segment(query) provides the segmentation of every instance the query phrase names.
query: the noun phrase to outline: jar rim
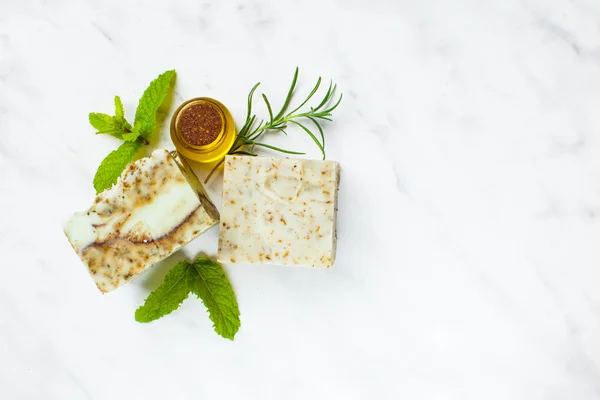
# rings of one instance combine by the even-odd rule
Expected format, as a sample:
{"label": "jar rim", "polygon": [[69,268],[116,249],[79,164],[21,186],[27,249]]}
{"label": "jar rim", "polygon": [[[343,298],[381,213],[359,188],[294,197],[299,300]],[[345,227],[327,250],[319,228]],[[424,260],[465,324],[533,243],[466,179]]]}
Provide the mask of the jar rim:
{"label": "jar rim", "polygon": [[[170,128],[172,141],[177,149],[183,156],[192,161],[203,163],[207,163],[215,161],[225,156],[233,144],[237,135],[234,122],[230,112],[223,104],[213,98],[205,97],[196,97],[183,102],[176,110],[171,119],[171,124]],[[183,111],[196,104],[209,104],[218,112],[222,123],[222,127],[216,139],[212,142],[206,145],[197,146],[185,141],[179,129],[178,123]]]}

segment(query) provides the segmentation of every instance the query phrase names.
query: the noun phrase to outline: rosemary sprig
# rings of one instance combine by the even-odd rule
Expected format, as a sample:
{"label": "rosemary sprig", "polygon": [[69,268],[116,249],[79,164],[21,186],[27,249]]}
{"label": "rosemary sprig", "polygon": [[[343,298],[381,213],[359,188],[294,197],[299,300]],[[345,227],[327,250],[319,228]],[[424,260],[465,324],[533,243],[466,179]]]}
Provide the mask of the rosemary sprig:
{"label": "rosemary sprig", "polygon": [[[248,97],[246,121],[238,133],[235,142],[227,154],[235,154],[253,156],[258,155],[254,152],[256,147],[261,147],[287,154],[301,155],[306,153],[284,149],[258,141],[266,131],[279,131],[287,135],[286,130],[290,124],[298,126],[315,142],[322,154],[323,159],[326,159],[325,146],[325,138],[321,124],[322,120],[331,121],[332,111],[336,109],[342,100],[342,93],[334,104],[330,105],[337,87],[331,80],[327,91],[319,104],[306,110],[301,110],[315,94],[321,85],[322,79],[319,77],[314,87],[304,100],[291,111],[287,112],[297,85],[299,69],[296,68],[291,85],[280,111],[274,115],[272,107],[266,95],[262,94],[269,116],[266,120],[262,119],[257,123],[257,116],[252,113],[252,103],[254,94],[260,83],[255,84],[249,93]],[[204,182],[207,182],[224,161],[223,158],[211,171]],[[314,134],[312,130],[307,127],[304,120],[310,121],[318,131],[318,136]]]}

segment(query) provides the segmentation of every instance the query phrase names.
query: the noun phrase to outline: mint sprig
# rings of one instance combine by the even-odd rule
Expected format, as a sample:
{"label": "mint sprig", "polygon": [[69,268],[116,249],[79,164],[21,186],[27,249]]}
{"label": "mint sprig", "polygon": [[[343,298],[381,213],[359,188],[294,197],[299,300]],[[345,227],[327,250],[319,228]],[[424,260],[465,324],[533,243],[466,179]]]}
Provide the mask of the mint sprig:
{"label": "mint sprig", "polygon": [[183,261],[175,265],[166,276],[162,284],[153,292],[149,295],[144,304],[136,310],[135,317],[137,322],[150,322],[165,316],[178,308],[191,292],[201,299],[208,311],[216,333],[232,341],[240,326],[240,314],[236,298],[231,285],[222,267],[217,263],[206,257],[199,257],[192,263]]}
{"label": "mint sprig", "polygon": [[149,143],[149,139],[156,126],[156,115],[160,107],[164,102],[174,84],[176,74],[174,70],[168,70],[152,81],[140,99],[136,112],[135,121],[133,126],[125,119],[123,105],[119,96],[114,97],[115,113],[114,117],[103,113],[89,113],[89,123],[97,130],[96,134],[108,134],[125,142],[116,150],[110,153],[101,163],[94,177],[94,185],[97,194],[112,186],[117,180],[121,173],[128,164],[134,160],[141,147]]}
{"label": "mint sprig", "polygon": [[232,340],[240,327],[239,312],[237,301],[230,283],[227,278],[223,269],[219,264],[205,257],[198,257],[190,269],[188,282],[189,290],[202,300],[207,309],[215,330],[221,336]]}

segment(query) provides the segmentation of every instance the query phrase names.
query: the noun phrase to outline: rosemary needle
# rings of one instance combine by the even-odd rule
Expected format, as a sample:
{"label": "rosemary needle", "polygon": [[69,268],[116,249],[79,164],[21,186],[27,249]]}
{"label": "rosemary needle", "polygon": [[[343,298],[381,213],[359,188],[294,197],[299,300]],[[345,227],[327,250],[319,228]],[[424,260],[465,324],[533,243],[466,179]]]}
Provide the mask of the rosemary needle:
{"label": "rosemary needle", "polygon": [[[322,158],[326,159],[325,146],[325,138],[321,124],[322,120],[331,121],[332,111],[336,109],[342,100],[342,93],[333,105],[330,105],[337,87],[331,80],[327,91],[319,104],[315,107],[311,107],[302,111],[302,109],[316,93],[320,87],[322,80],[320,76],[311,91],[301,103],[291,111],[288,112],[297,84],[299,69],[296,68],[291,85],[284,102],[278,113],[274,115],[272,107],[266,95],[261,94],[269,115],[268,119],[258,121],[256,115],[252,114],[252,103],[254,94],[260,83],[255,84],[249,93],[248,98],[246,121],[238,133],[236,139],[228,153],[232,155],[241,155],[256,156],[255,147],[261,147],[286,154],[301,155],[306,153],[280,148],[258,141],[266,131],[279,131],[287,135],[286,130],[290,124],[298,126],[303,131],[315,142],[322,154]],[[223,158],[210,172],[205,181],[206,184],[213,174],[224,161]],[[318,137],[306,124],[308,120],[318,131]]]}

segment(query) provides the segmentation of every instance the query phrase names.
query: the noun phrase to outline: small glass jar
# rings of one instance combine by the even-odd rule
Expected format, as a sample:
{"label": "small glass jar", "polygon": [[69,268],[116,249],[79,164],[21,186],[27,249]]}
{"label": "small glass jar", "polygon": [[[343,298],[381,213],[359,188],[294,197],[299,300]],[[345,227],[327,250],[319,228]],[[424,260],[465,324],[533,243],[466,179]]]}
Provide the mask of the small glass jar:
{"label": "small glass jar", "polygon": [[[190,99],[179,106],[172,117],[170,128],[171,138],[178,152],[183,156],[189,160],[201,163],[209,163],[217,161],[223,158],[228,152],[232,146],[236,138],[236,130],[232,115],[224,105],[215,99],[203,97]],[[180,118],[188,108],[195,105],[206,105],[210,106],[218,113],[221,123],[221,128],[216,137],[212,142],[202,145],[196,145],[186,140],[180,129]]]}

